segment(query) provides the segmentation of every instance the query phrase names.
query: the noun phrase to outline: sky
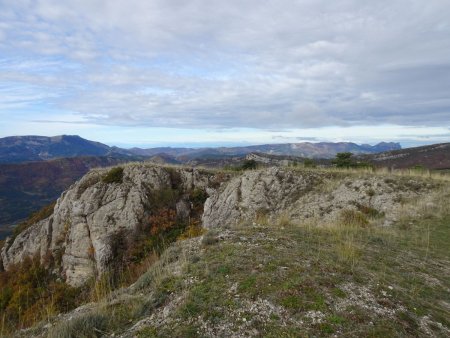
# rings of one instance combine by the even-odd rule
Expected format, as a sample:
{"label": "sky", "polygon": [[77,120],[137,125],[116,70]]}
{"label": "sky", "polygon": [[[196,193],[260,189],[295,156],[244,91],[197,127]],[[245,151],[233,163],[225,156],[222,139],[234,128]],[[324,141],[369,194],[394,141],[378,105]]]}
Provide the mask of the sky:
{"label": "sky", "polygon": [[89,139],[120,146],[209,146],[312,141],[347,141],[372,144],[383,141],[393,141],[409,146],[450,141],[450,1],[446,0],[191,0],[0,0],[0,137],[15,135],[45,135],[76,134]]}

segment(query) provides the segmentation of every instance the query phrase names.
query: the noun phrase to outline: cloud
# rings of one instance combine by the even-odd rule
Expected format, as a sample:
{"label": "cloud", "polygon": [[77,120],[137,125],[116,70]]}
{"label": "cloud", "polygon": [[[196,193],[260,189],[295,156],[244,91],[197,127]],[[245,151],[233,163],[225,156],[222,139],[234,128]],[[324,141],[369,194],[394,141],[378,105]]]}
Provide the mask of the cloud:
{"label": "cloud", "polygon": [[0,86],[4,89],[0,98],[0,110],[36,113],[36,105],[54,114],[54,120],[59,122],[58,111],[69,111],[88,123],[109,126],[140,126],[182,128],[237,128],[278,129],[391,124],[410,126],[448,126],[450,121],[450,59],[450,26],[447,22],[450,15],[450,5],[447,1],[391,0],[370,1],[350,0],[332,2],[323,0],[215,1],[210,0],[94,1],[19,0],[10,2],[0,0]]}
{"label": "cloud", "polygon": [[316,137],[307,137],[309,136],[302,137],[292,136],[274,135],[273,137],[272,135],[272,140],[276,140],[282,142],[295,142],[293,143],[299,142],[318,141],[320,141],[320,138]]}

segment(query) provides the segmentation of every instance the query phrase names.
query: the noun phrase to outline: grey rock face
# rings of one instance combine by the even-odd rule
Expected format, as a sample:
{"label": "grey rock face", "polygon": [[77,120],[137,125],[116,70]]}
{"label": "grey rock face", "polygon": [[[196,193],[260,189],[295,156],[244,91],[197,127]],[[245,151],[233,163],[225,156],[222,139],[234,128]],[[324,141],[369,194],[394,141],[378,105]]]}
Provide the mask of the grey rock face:
{"label": "grey rock face", "polygon": [[[120,232],[130,232],[137,228],[145,219],[151,206],[149,196],[153,191],[175,187],[184,191],[196,188],[206,188],[210,179],[213,175],[193,169],[166,168],[142,164],[124,166],[123,182],[107,184],[102,182],[102,177],[107,173],[107,169],[91,171],[64,193],[57,202],[52,216],[34,225],[17,236],[12,243],[11,239],[3,248],[1,254],[3,265],[6,270],[12,264],[21,262],[26,256],[38,255],[43,258],[48,252],[61,260],[61,273],[70,285],[81,285],[89,279],[104,272],[113,258],[110,237]],[[189,207],[180,202],[178,208],[185,218]]]}
{"label": "grey rock face", "polygon": [[234,178],[222,189],[213,191],[208,189],[210,196],[205,204],[202,222],[205,227],[217,227],[236,223],[242,220],[254,219],[258,214],[262,214],[272,217],[287,209],[301,196],[306,194],[313,189],[316,185],[320,184],[320,176],[310,173],[304,175],[300,175],[294,172],[274,167],[265,170],[251,171],[245,172],[242,176]]}
{"label": "grey rock face", "polygon": [[206,227],[217,227],[235,224],[241,221],[256,221],[259,215],[263,215],[271,222],[275,222],[279,217],[284,217],[295,223],[310,222],[334,223],[340,216],[342,210],[367,210],[379,213],[383,225],[391,224],[398,217],[399,207],[402,200],[422,196],[430,191],[431,187],[417,181],[409,179],[387,179],[378,176],[360,177],[334,178],[324,173],[303,171],[293,171],[277,168],[272,168],[264,170],[247,172],[241,176],[235,178],[226,185],[217,190],[210,189],[206,191],[210,196],[205,204],[202,224]]}

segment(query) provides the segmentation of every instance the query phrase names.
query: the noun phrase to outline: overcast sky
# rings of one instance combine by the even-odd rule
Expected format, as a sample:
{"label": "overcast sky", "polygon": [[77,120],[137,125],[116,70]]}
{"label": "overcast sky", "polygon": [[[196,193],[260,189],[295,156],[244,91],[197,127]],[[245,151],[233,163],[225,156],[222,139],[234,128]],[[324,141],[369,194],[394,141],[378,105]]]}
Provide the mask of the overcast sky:
{"label": "overcast sky", "polygon": [[352,141],[359,142],[398,141],[405,145],[450,141],[450,1],[446,0],[219,0],[40,0],[0,0],[0,136],[32,134],[44,135],[73,134],[115,145],[203,145],[300,142],[304,141]]}

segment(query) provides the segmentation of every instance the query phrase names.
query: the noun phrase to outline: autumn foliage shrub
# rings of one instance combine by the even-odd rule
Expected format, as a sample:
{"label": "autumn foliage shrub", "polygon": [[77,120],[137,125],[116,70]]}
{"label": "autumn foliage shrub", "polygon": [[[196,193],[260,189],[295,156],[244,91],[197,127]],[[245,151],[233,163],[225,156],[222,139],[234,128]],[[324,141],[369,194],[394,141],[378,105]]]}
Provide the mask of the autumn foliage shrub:
{"label": "autumn foliage shrub", "polygon": [[8,331],[29,326],[39,321],[57,313],[66,312],[72,309],[78,305],[80,290],[69,286],[52,274],[50,269],[41,263],[38,257],[32,258],[28,257],[20,264],[12,266],[6,271],[0,273],[0,317],[3,321],[3,329]]}
{"label": "autumn foliage shrub", "polygon": [[154,236],[164,232],[174,227],[177,222],[177,218],[176,211],[168,208],[163,208],[158,212],[154,215],[150,216],[149,221],[150,225],[150,235]]}

